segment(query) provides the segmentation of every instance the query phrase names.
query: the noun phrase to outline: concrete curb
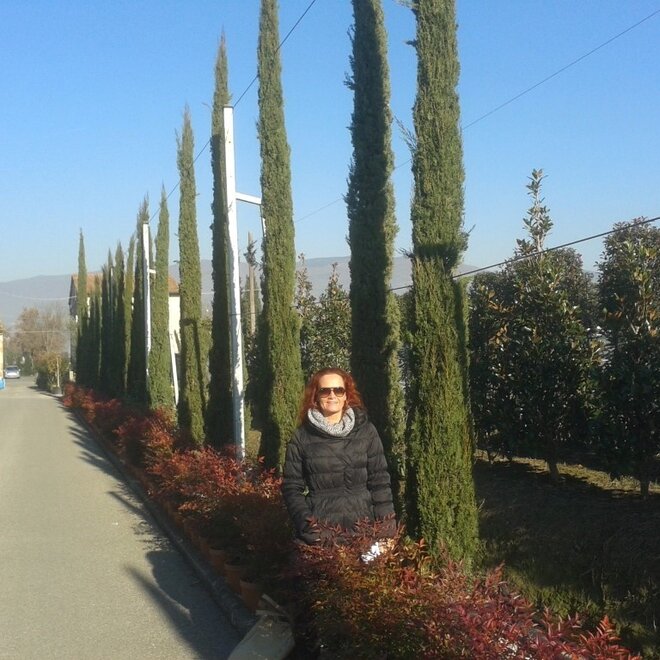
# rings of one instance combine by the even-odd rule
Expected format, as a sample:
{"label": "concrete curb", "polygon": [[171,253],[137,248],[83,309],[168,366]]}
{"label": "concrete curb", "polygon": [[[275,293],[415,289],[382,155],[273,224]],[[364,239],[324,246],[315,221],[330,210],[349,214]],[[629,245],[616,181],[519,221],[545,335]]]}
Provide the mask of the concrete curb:
{"label": "concrete curb", "polygon": [[157,524],[184,557],[198,578],[210,593],[214,600],[240,635],[244,637],[257,622],[259,618],[247,609],[241,598],[228,586],[223,578],[215,575],[212,569],[200,553],[181,535],[161,509],[147,494],[137,479],[128,472],[127,467],[107,444],[106,440],[85,420],[78,410],[69,409],[94,440],[109,461],[121,475],[126,483],[142,503]]}

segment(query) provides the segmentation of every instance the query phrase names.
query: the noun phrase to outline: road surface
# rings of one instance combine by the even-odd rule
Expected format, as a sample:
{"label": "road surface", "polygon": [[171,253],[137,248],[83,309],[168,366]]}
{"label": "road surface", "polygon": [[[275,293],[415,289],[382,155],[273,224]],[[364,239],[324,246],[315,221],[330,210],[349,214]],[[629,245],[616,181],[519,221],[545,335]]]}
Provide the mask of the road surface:
{"label": "road surface", "polygon": [[227,658],[240,638],[183,558],[162,533],[90,435],[55,397],[35,390],[31,377],[7,381],[5,390],[0,390],[0,658],[89,660]]}

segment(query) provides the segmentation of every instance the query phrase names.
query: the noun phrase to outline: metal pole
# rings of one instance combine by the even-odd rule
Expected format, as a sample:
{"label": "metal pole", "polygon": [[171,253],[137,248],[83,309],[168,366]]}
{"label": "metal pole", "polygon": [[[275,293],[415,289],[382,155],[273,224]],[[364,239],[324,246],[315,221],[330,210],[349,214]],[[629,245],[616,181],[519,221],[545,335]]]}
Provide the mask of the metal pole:
{"label": "metal pole", "polygon": [[145,341],[145,375],[146,381],[148,384],[149,367],[148,367],[151,344],[151,321],[150,266],[150,247],[149,224],[144,222],[142,225],[143,281],[144,303]]}
{"label": "metal pole", "polygon": [[177,346],[176,337],[174,332],[169,332],[169,336],[170,356],[172,373],[175,404],[178,404],[179,398],[179,394],[178,373],[176,359]]}
{"label": "metal pole", "polygon": [[229,249],[228,261],[229,269],[229,298],[231,326],[231,359],[233,374],[232,401],[233,405],[234,438],[238,460],[242,460],[245,455],[244,385],[243,378],[242,345],[240,302],[240,287],[236,195],[234,140],[233,117],[233,107],[225,106],[223,110],[226,183]]}

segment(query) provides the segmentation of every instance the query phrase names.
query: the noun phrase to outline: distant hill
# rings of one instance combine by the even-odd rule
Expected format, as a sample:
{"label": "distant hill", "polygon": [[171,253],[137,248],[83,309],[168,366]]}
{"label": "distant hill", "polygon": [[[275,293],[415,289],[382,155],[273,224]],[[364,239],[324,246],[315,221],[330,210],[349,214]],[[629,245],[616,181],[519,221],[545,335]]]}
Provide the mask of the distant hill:
{"label": "distant hill", "polygon": [[41,309],[54,306],[62,306],[64,310],[68,310],[68,299],[71,275],[39,276],[0,283],[0,321],[10,330],[24,308],[37,308]]}
{"label": "distant hill", "polygon": [[[23,309],[32,307],[43,308],[56,305],[68,308],[68,298],[71,274],[66,275],[42,276],[4,282],[0,283],[0,319],[9,329],[14,324]],[[314,295],[318,296],[324,289],[332,272],[332,265],[336,263],[340,281],[347,290],[350,284],[349,257],[308,258],[305,263],[307,268]],[[399,255],[394,260],[392,287],[402,291],[411,284],[410,263],[408,258]],[[212,299],[212,266],[209,260],[201,261],[203,309],[210,310]],[[170,266],[170,274],[179,281],[178,264]],[[241,280],[244,282],[247,274],[247,265],[241,262]],[[473,268],[467,265],[461,265],[458,272],[464,272]]]}
{"label": "distant hill", "polygon": [[[305,263],[314,294],[317,298],[325,288],[332,272],[332,266],[336,263],[340,282],[347,291],[350,285],[349,256],[343,257],[334,257],[306,259]],[[409,258],[401,256],[394,257],[392,283],[392,288],[398,289],[401,294],[411,285],[411,268]],[[210,310],[212,299],[212,265],[210,260],[202,260],[201,264],[202,276],[202,288],[203,310]],[[245,282],[247,274],[247,265],[241,261],[240,268],[241,281]],[[179,280],[178,264],[173,264],[170,268],[170,273],[175,279]],[[471,265],[464,264],[458,267],[459,273],[474,269]],[[302,266],[298,261],[298,269]]]}

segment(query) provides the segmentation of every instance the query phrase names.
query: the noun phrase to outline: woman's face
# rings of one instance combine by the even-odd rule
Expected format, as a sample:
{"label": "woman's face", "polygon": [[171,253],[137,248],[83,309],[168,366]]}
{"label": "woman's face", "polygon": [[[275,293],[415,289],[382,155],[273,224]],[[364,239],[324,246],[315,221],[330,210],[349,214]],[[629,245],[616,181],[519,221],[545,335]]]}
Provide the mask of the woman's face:
{"label": "woman's face", "polygon": [[[344,407],[346,401],[345,386],[343,378],[339,375],[335,374],[328,374],[320,377],[317,393],[317,403],[321,412],[328,422],[333,423],[337,423],[342,419]],[[339,394],[336,388],[341,388],[344,392]]]}

